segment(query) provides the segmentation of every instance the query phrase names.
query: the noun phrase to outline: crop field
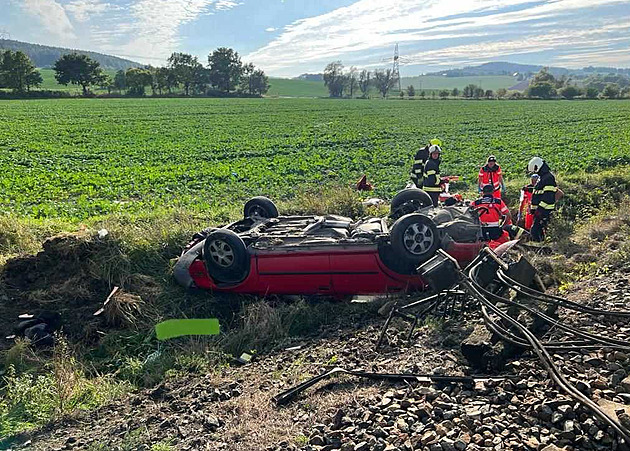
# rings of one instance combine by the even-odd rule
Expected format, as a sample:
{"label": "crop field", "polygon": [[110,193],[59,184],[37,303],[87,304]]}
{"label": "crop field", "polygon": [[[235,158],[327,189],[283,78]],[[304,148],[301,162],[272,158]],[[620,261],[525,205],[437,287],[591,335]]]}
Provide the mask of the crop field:
{"label": "crop field", "polygon": [[525,183],[524,166],[532,155],[542,155],[559,172],[596,169],[630,162],[630,101],[549,102],[507,101],[435,101],[291,99],[70,99],[66,100],[0,101],[0,211],[35,217],[54,217],[78,220],[122,211],[140,212],[162,207],[180,207],[202,212],[214,206],[239,203],[252,195],[267,195],[276,199],[291,198],[298,190],[351,184],[364,172],[377,188],[371,195],[389,197],[405,185],[415,149],[437,135],[444,143],[443,174],[460,175],[474,184],[477,170],[489,153],[496,154],[508,178],[521,178]]}

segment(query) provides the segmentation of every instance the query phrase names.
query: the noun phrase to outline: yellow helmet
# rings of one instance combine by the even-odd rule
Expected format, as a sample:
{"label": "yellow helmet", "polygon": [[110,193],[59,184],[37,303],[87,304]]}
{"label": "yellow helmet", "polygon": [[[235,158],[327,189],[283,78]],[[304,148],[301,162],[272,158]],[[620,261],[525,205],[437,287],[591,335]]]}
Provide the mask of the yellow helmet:
{"label": "yellow helmet", "polygon": [[440,139],[436,138],[432,139],[430,141],[431,146],[432,145],[436,145],[441,147],[442,145],[442,141]]}

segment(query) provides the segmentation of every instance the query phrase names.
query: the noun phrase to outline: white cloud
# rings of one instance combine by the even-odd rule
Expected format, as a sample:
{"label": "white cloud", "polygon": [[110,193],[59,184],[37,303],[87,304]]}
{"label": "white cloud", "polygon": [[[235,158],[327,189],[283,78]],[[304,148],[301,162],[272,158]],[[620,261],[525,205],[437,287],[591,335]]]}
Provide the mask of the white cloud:
{"label": "white cloud", "polygon": [[74,31],[73,27],[63,7],[56,0],[22,0],[19,3],[24,11],[28,14],[34,17],[43,25],[47,32],[59,38],[63,41],[67,41],[76,37]]}
{"label": "white cloud", "polygon": [[[376,65],[384,55],[389,55],[394,44],[399,43],[408,49],[422,47],[435,50],[425,50],[417,55],[431,56],[435,62],[454,64],[441,58],[456,57],[458,51],[452,52],[447,49],[455,44],[464,54],[466,50],[482,52],[484,48],[497,55],[502,55],[550,50],[562,43],[559,39],[544,39],[548,35],[554,35],[558,29],[573,29],[578,20],[577,28],[597,28],[601,23],[591,20],[589,9],[618,4],[627,4],[627,0],[550,0],[532,5],[531,0],[392,0],[386,2],[379,0],[360,0],[353,4],[322,15],[299,20],[287,26],[279,36],[263,47],[245,57],[270,72],[278,74],[290,74],[296,65],[316,67],[334,59],[341,59],[355,63],[368,54],[372,55],[371,65]],[[479,47],[458,46],[463,40],[493,35],[494,44],[483,44]],[[521,35],[529,43],[521,47],[522,40],[496,41]],[[617,25],[623,18],[616,18]],[[479,55],[461,55],[469,57]]]}
{"label": "white cloud", "polygon": [[[129,0],[125,6],[118,6],[119,13],[109,17],[107,21],[93,27],[90,34],[91,39],[99,46],[101,50],[155,64],[166,59],[172,52],[178,50],[182,40],[180,32],[181,27],[196,20],[201,16],[231,9],[241,4],[230,0]],[[99,0],[86,0],[97,2]]]}
{"label": "white cloud", "polygon": [[117,8],[116,6],[109,3],[105,3],[100,0],[74,0],[64,6],[64,9],[73,16],[74,20],[78,22],[85,22],[94,16],[97,16],[109,10],[110,11]]}
{"label": "white cloud", "polygon": [[278,29],[273,27],[269,27],[264,30],[267,32],[273,32],[277,30]]}

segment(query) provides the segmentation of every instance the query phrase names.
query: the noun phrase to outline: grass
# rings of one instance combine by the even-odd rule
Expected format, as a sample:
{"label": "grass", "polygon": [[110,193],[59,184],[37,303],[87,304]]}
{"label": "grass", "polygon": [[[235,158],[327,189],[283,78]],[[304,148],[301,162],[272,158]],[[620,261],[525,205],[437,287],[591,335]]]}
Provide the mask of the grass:
{"label": "grass", "polygon": [[322,81],[316,81],[292,79],[274,78],[269,79],[270,88],[266,96],[291,97],[328,97],[329,95],[328,90]]}

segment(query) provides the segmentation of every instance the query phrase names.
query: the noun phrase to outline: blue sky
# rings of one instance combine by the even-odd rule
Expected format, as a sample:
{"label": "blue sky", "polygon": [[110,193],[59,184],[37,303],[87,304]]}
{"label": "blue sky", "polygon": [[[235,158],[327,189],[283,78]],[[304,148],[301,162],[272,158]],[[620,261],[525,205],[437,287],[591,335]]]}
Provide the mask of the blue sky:
{"label": "blue sky", "polygon": [[155,65],[161,65],[172,51],[192,52],[205,62],[209,51],[220,46],[234,47],[247,62],[251,61],[273,76],[295,76],[305,72],[320,72],[329,61],[340,60],[347,66],[372,69],[388,65],[396,42],[400,44],[401,72],[407,75],[492,61],[507,61],[570,67],[582,67],[588,65],[630,67],[630,0],[323,0],[0,0],[0,31],[17,40],[104,52]]}

